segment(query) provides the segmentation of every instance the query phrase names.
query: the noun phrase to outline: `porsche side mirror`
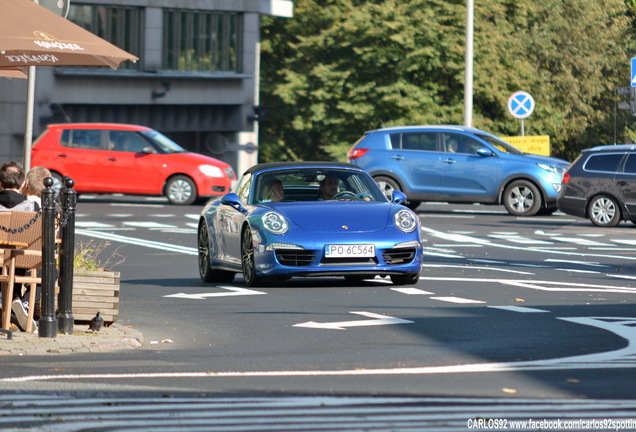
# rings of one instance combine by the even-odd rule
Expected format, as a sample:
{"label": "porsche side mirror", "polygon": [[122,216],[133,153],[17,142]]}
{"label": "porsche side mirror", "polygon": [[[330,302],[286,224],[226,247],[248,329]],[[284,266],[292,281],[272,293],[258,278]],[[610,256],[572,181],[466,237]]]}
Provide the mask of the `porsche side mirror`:
{"label": "porsche side mirror", "polygon": [[402,192],[398,190],[394,190],[392,193],[391,198],[391,202],[397,204],[401,204],[406,203],[407,199],[406,195]]}
{"label": "porsche side mirror", "polygon": [[228,193],[221,198],[221,204],[230,206],[239,211],[243,213],[246,213],[246,209],[243,207],[237,194],[233,193]]}

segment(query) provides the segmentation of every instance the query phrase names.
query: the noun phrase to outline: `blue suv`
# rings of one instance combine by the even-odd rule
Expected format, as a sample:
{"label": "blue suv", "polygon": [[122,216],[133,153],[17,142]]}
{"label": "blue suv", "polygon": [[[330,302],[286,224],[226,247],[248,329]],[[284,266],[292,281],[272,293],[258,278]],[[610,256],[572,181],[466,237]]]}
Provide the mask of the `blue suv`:
{"label": "blue suv", "polygon": [[394,189],[406,193],[409,207],[414,209],[423,201],[439,201],[457,203],[503,204],[509,213],[516,216],[530,216],[538,214],[552,214],[557,208],[556,200],[560,192],[562,177],[569,165],[566,160],[524,153],[494,135],[477,129],[460,126],[404,126],[367,131],[348,152],[350,162],[368,171],[384,191],[389,195]]}

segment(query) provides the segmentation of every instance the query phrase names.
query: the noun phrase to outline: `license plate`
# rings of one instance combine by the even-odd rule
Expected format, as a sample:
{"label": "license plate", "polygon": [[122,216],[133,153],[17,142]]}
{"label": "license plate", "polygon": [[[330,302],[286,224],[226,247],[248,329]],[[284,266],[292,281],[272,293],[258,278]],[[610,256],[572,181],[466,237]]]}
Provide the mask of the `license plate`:
{"label": "license plate", "polygon": [[325,256],[331,258],[363,257],[375,257],[375,246],[372,244],[363,244],[341,245],[336,245],[326,245],[325,250]]}

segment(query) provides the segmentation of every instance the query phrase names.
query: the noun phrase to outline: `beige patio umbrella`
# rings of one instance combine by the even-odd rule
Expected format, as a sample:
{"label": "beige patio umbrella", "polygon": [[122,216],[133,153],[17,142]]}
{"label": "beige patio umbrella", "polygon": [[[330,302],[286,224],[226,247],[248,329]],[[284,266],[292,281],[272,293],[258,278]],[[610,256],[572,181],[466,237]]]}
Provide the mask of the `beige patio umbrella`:
{"label": "beige patio umbrella", "polygon": [[3,69],[28,71],[27,120],[25,139],[25,169],[29,169],[32,132],[34,81],[34,69],[30,66],[108,66],[115,69],[124,61],[129,60],[135,62],[138,58],[49,10],[30,0],[0,0],[0,76]]}
{"label": "beige patio umbrella", "polygon": [[0,69],[8,67],[47,66],[109,66],[115,69],[125,60],[137,61],[137,57],[119,48],[79,26],[30,0],[0,0]]}
{"label": "beige patio umbrella", "polygon": [[17,69],[7,69],[5,70],[0,70],[0,75],[1,77],[12,78],[21,78],[26,79],[28,75],[21,70]]}

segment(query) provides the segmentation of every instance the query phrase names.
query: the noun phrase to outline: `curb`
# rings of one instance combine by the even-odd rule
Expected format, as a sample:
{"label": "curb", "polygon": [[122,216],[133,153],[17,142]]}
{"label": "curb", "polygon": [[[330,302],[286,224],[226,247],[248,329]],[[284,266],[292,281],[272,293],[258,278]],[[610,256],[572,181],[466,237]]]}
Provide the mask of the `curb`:
{"label": "curb", "polygon": [[0,336],[0,356],[15,355],[21,356],[26,355],[43,355],[100,352],[109,352],[128,349],[135,349],[141,347],[143,343],[143,334],[132,328],[114,323],[108,327],[103,327],[102,331],[95,333],[75,327],[72,335],[59,333],[55,338],[41,338],[35,333],[29,333],[14,331],[12,340],[7,340],[5,336]]}

